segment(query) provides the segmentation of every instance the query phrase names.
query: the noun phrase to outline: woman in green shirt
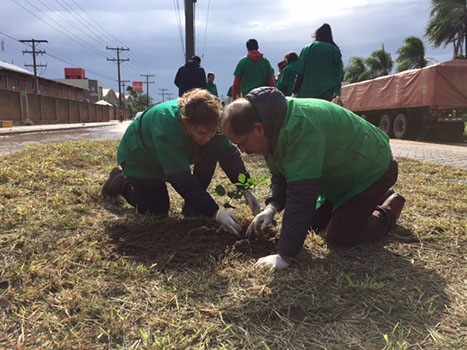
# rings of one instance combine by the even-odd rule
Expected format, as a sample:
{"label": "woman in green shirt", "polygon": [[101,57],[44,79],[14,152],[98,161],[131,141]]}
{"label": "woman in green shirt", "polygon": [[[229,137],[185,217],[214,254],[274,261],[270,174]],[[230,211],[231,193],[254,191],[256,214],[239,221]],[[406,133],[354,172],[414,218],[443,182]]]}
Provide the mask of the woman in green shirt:
{"label": "woman in green shirt", "polygon": [[298,55],[294,52],[288,52],[285,56],[285,60],[287,61],[287,65],[283,69],[282,73],[279,78],[276,85],[279,90],[284,93],[285,96],[291,96],[293,92],[293,88],[297,72],[296,64],[298,59]]}
{"label": "woman in green shirt", "polygon": [[293,96],[301,98],[315,98],[324,99],[330,101],[340,94],[341,84],[343,73],[343,66],[341,53],[338,47],[333,40],[331,28],[328,24],[324,24],[317,29],[314,36],[316,41],[308,45],[301,51],[297,64],[297,75],[293,90]]}
{"label": "woman in green shirt", "polygon": [[[239,173],[249,176],[239,153],[226,137],[217,133],[221,105],[217,98],[204,89],[195,89],[186,93],[179,99],[156,105],[147,110],[129,125],[119,145],[117,159],[119,166],[113,169],[109,178],[102,188],[102,194],[106,197],[114,197],[120,194],[141,213],[167,214],[169,210],[169,199],[166,182],[169,182],[172,186],[185,200],[184,212],[193,211],[214,219],[238,236],[239,232],[236,216],[228,211],[221,210],[206,190],[212,178],[217,162],[218,162],[233,184],[237,182]],[[247,192],[245,196],[254,213],[259,210],[259,203],[251,192]],[[190,169],[190,164],[195,164],[193,174]]]}

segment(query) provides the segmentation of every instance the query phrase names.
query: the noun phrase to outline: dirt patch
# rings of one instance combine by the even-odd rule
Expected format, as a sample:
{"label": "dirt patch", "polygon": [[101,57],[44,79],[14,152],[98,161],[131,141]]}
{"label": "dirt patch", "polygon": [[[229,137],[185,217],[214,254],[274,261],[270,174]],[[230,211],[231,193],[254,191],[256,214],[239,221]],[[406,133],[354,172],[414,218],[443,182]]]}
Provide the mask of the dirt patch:
{"label": "dirt patch", "polygon": [[158,268],[197,267],[204,265],[211,260],[219,261],[228,254],[234,254],[242,260],[260,257],[275,252],[276,240],[274,231],[267,231],[262,234],[249,237],[245,236],[247,224],[243,225],[243,237],[237,237],[231,234],[211,220],[202,218],[187,218],[172,216],[161,216],[157,217],[143,216],[136,216],[143,220],[129,219],[111,223],[106,230],[113,243],[102,253],[113,259],[125,256],[147,265],[157,264]]}

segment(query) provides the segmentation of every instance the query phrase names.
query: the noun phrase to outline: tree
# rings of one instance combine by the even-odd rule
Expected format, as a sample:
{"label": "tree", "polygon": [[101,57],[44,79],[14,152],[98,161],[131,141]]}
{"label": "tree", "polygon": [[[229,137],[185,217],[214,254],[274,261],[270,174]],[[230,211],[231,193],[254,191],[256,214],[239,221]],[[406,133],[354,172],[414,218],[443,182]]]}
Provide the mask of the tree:
{"label": "tree", "polygon": [[358,57],[351,57],[349,60],[349,64],[344,70],[344,81],[349,83],[353,83],[369,79],[369,72],[365,64],[365,59]]}
{"label": "tree", "polygon": [[425,49],[422,40],[413,36],[411,36],[404,39],[404,46],[400,47],[397,52],[398,56],[396,60],[398,64],[397,71],[399,72],[404,71],[410,69],[422,68],[426,66],[428,62],[425,57]]}
{"label": "tree", "polygon": [[[430,19],[425,30],[425,34],[431,43],[436,47],[440,47],[443,43],[445,47],[452,42],[454,49],[454,58],[463,55],[467,57],[467,0],[431,0],[431,6]],[[464,47],[466,51],[462,51]]]}
{"label": "tree", "polygon": [[384,44],[382,44],[381,50],[377,50],[372,53],[369,58],[366,59],[366,63],[369,68],[369,77],[374,78],[387,75],[391,72],[393,65],[393,61],[390,53],[386,52],[384,48]]}
{"label": "tree", "polygon": [[[130,86],[128,86],[126,90],[132,96],[133,102],[132,108],[134,113],[146,110],[147,99],[147,95],[145,94],[140,93],[136,91]],[[149,102],[150,106],[152,106],[153,102],[152,98],[150,96],[149,98]]]}

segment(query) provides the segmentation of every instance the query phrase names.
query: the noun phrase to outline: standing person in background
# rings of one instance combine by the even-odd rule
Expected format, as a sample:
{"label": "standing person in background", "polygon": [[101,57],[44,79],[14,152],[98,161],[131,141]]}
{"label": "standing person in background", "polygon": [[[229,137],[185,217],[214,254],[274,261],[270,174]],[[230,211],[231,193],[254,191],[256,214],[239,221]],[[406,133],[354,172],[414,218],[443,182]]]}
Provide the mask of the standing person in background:
{"label": "standing person in background", "polygon": [[207,76],[208,79],[206,83],[206,89],[213,95],[218,97],[218,93],[217,88],[215,82],[214,84],[215,77],[214,73],[210,72]]}
{"label": "standing person in background", "polygon": [[246,44],[248,52],[238,63],[234,72],[234,77],[235,75],[232,91],[232,100],[234,100],[240,96],[245,96],[251,90],[257,87],[266,86],[275,87],[274,72],[267,58],[264,57],[262,53],[258,51],[259,48],[257,40],[253,39],[249,39]]}
{"label": "standing person in background", "polygon": [[[232,183],[237,183],[239,174],[249,175],[238,151],[225,136],[217,133],[221,108],[219,99],[203,89],[195,89],[184,94],[181,98],[156,105],[147,110],[129,125],[118,147],[117,160],[119,165],[112,170],[108,179],[102,189],[102,196],[107,197],[116,197],[121,194],[140,214],[168,214],[170,205],[166,182],[170,183],[185,201],[182,212],[186,216],[203,215],[214,219],[234,234],[239,235],[239,227],[235,214],[221,209],[206,190],[211,180],[218,162]],[[260,205],[253,193],[247,190],[243,193],[255,216],[260,210]],[[194,164],[193,174],[190,168],[190,164]]]}
{"label": "standing person in background", "polygon": [[289,52],[284,56],[287,61],[287,65],[283,69],[282,73],[279,80],[278,79],[277,88],[283,93],[287,96],[291,96],[293,92],[293,88],[297,73],[296,64],[298,60],[298,55],[294,52]]}
{"label": "standing person in background", "polygon": [[186,64],[178,69],[174,82],[179,89],[179,98],[186,92],[192,89],[197,88],[202,88],[206,89],[206,76],[205,71],[200,65],[201,61],[200,57],[196,56],[192,56],[190,60],[188,60]]}
{"label": "standing person in background", "polygon": [[232,90],[233,86],[230,86],[227,93],[224,106],[228,105],[232,100]]}
{"label": "standing person in background", "polygon": [[343,65],[341,53],[338,46],[334,43],[330,25],[325,23],[321,27],[317,29],[314,35],[315,41],[302,49],[296,66],[297,74],[293,90],[293,96],[304,98],[315,98],[324,99],[330,101],[340,94],[341,84],[343,76]]}
{"label": "standing person in background", "polygon": [[275,86],[278,87],[282,79],[281,76],[282,78],[283,69],[287,66],[288,62],[286,58],[284,58],[277,64],[278,68],[278,73],[275,77]]}

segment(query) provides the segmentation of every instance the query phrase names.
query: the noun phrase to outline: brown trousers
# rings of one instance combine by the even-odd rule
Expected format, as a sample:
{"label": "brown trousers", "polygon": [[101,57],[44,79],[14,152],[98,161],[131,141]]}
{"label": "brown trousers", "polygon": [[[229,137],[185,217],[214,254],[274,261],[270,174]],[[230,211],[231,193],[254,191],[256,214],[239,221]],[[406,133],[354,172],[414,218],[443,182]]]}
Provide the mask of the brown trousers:
{"label": "brown trousers", "polygon": [[376,241],[385,237],[389,231],[395,224],[395,220],[389,210],[380,206],[387,192],[397,179],[398,173],[398,163],[392,158],[388,170],[379,179],[368,188],[350,199],[334,212],[332,212],[333,206],[331,202],[327,201],[316,211],[312,219],[312,229],[318,229],[328,243],[346,246],[352,246]]}

